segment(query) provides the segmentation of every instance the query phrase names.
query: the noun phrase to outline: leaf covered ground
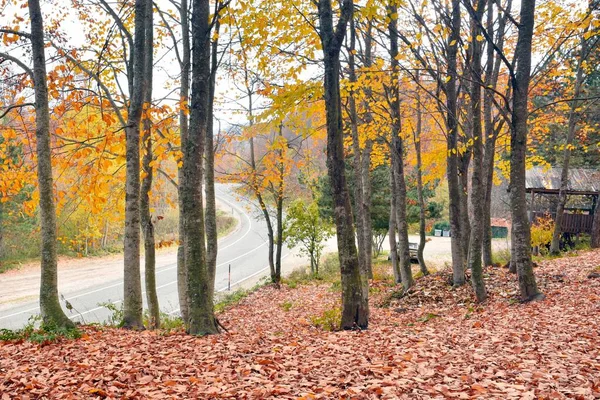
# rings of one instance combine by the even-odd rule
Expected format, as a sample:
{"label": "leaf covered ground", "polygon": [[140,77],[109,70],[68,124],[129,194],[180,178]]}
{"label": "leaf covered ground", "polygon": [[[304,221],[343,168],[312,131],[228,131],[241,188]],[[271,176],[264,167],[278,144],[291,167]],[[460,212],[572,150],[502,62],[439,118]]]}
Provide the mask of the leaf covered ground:
{"label": "leaf covered ground", "polygon": [[600,279],[588,278],[588,274],[600,266],[600,251],[542,262],[536,270],[539,286],[547,297],[544,301],[526,304],[516,302],[516,278],[501,268],[488,269],[486,277],[490,298],[484,306],[476,305],[469,287],[453,290],[446,282],[446,275],[441,273],[419,279],[415,290],[405,297],[394,295],[400,289],[385,281],[373,282],[370,329],[366,331],[327,332],[313,325],[318,317],[334,314],[339,302],[339,293],[328,284],[261,289],[218,317],[229,333],[203,338],[191,337],[179,332],[164,334],[148,331],[140,333],[104,328],[86,328],[82,339],[44,344],[6,342],[0,345],[0,399],[25,398],[294,398],[363,398],[368,399],[483,398],[513,399],[600,398]]}

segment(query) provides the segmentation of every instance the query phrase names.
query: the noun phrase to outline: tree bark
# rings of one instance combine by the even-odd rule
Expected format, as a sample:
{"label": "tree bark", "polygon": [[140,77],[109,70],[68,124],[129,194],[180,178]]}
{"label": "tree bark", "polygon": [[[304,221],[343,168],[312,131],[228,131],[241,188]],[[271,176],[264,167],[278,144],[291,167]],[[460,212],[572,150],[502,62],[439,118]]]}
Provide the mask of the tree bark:
{"label": "tree bark", "polygon": [[394,172],[395,183],[392,188],[396,196],[396,224],[399,236],[398,246],[399,266],[402,283],[405,290],[407,290],[414,285],[410,260],[408,234],[408,226],[406,214],[406,187],[404,171],[404,145],[401,136],[401,120],[399,82],[398,41],[397,12],[397,6],[391,3],[388,7],[389,22],[388,27],[390,39],[390,52],[392,75],[392,82],[391,86],[388,90],[390,99],[388,101],[390,107],[392,119],[391,125],[392,145],[391,151],[392,155],[392,164]]}
{"label": "tree bark", "polygon": [[[277,234],[276,243],[275,266],[275,283],[279,284],[281,280],[281,267],[283,243],[283,211],[284,189],[285,167],[283,150],[279,149],[279,165],[278,167],[279,181],[276,193],[276,214]],[[283,124],[280,122],[278,136],[283,137]]]}
{"label": "tree bark", "polygon": [[425,208],[426,206],[423,193],[422,165],[421,144],[422,122],[422,108],[420,94],[420,77],[418,71],[416,74],[417,83],[416,96],[416,119],[417,117],[414,139],[415,150],[417,163],[416,167],[418,204],[420,209],[419,214],[419,243],[417,251],[417,257],[419,264],[421,273],[425,276],[429,274],[423,255],[426,242],[426,221]]}
{"label": "tree bark", "polygon": [[[471,178],[471,203],[472,211],[471,230],[469,239],[468,262],[468,267],[471,271],[471,283],[478,302],[483,302],[488,298],[483,278],[482,253],[482,241],[484,225],[484,204],[485,196],[483,168],[483,140],[481,98],[482,72],[481,64],[482,54],[482,42],[473,39],[470,47],[471,53],[470,62],[471,88],[470,105],[472,118],[472,135],[473,145],[472,149],[473,159],[473,166]],[[475,12],[471,19],[471,37],[475,38],[482,34],[478,24],[483,20],[485,0],[478,0]]]}
{"label": "tree bark", "polygon": [[[561,174],[561,180],[556,211],[556,216],[554,222],[554,227],[550,250],[550,253],[555,255],[560,254],[560,236],[562,232],[562,224],[564,211],[567,200],[567,192],[569,188],[569,171],[572,148],[577,128],[577,124],[579,116],[577,111],[582,101],[576,100],[572,100],[570,106],[567,137],[563,154],[563,158]],[[587,32],[587,28],[582,34],[579,57],[577,63],[577,67],[573,98],[579,99],[584,78],[584,63],[586,58],[587,48],[586,44],[587,42],[583,35]]]}
{"label": "tree bark", "polygon": [[510,197],[512,220],[511,264],[515,266],[518,276],[521,300],[528,301],[544,298],[538,289],[533,271],[533,265],[531,255],[531,237],[530,226],[527,212],[525,171],[526,151],[527,145],[528,93],[530,78],[532,40],[534,24],[535,0],[521,0],[520,23],[517,42],[515,50],[516,66],[516,72],[513,81],[513,94],[511,128],[510,181]]}
{"label": "tree bark", "polygon": [[341,14],[334,30],[333,23],[333,12],[330,0],[318,0],[319,32],[324,55],[324,92],[326,111],[327,143],[327,163],[334,203],[334,210],[341,275],[342,297],[342,310],[341,329],[352,329],[356,327],[363,329],[368,327],[369,308],[368,298],[364,296],[355,240],[352,212],[345,174],[342,117],[339,77],[340,73],[340,51],[348,20],[352,18],[353,10],[352,0],[343,0]]}
{"label": "tree bark", "polygon": [[[189,130],[188,107],[189,100],[191,56],[189,29],[188,0],[181,0],[180,7],[180,15],[182,34],[182,55],[180,67],[181,71],[180,104],[179,120],[180,124],[180,137],[182,158],[187,144]],[[185,243],[183,191],[185,176],[181,165],[178,169],[178,196],[179,212],[178,231],[179,241],[177,253],[177,282],[179,305],[180,313],[183,321],[187,323],[189,316],[189,297],[187,287],[188,283],[187,276],[187,269],[185,263]],[[183,164],[183,157],[180,163]]]}
{"label": "tree bark", "polygon": [[592,229],[591,242],[591,248],[600,248],[600,198],[596,198],[596,206],[594,212],[594,217]]}
{"label": "tree bark", "polygon": [[184,206],[185,260],[187,269],[189,304],[189,317],[187,325],[187,332],[194,335],[204,335],[218,333],[218,326],[215,318],[209,269],[206,258],[205,226],[202,189],[203,180],[203,161],[207,124],[209,116],[210,81],[210,28],[209,23],[210,9],[208,0],[193,0],[192,19],[192,77],[190,119],[190,125],[187,142],[185,146],[183,166],[184,172],[184,185],[182,189]]}
{"label": "tree bark", "polygon": [[392,262],[392,268],[394,276],[394,280],[396,284],[401,283],[402,281],[400,272],[398,250],[397,251],[396,218],[396,213],[397,205],[395,191],[395,180],[393,162],[394,161],[390,160],[390,186],[392,189],[392,193],[390,197],[390,208],[389,227],[388,236],[390,247],[390,258]]}
{"label": "tree bark", "polygon": [[141,197],[140,201],[141,221],[141,227],[144,239],[145,280],[146,298],[149,314],[149,327],[157,330],[160,326],[160,311],[156,283],[156,257],[154,227],[150,210],[150,194],[153,178],[153,170],[151,163],[153,159],[152,140],[152,122],[149,115],[152,99],[153,53],[153,8],[151,4],[147,6],[145,27],[146,31],[144,87],[144,94],[143,137],[145,151],[142,162],[144,177],[141,184]]}
{"label": "tree bark", "polygon": [[147,0],[135,0],[135,25],[133,59],[133,83],[126,128],[126,192],[124,248],[124,294],[123,327],[127,329],[144,329],[142,315],[143,308],[140,269],[140,154],[139,150],[140,142],[140,124],[143,110],[145,49],[145,27]]}
{"label": "tree bark", "polygon": [[451,243],[453,278],[453,282],[456,287],[465,284],[464,264],[465,260],[463,252],[463,237],[461,227],[463,223],[461,219],[461,208],[460,204],[461,194],[461,188],[459,180],[458,155],[457,145],[458,141],[457,98],[458,94],[457,84],[458,80],[457,67],[457,48],[460,37],[460,0],[452,0],[451,24],[450,37],[448,38],[447,51],[448,76],[450,80],[445,84],[446,104],[446,124],[448,132],[447,137],[447,176],[449,192],[449,213],[451,232]]}
{"label": "tree bark", "polygon": [[211,289],[211,299],[214,295],[214,290],[218,249],[218,236],[216,210],[216,202],[214,180],[214,128],[213,124],[214,116],[214,103],[216,79],[216,74],[218,66],[218,36],[220,28],[220,20],[217,16],[215,27],[216,38],[211,43],[211,68],[207,124],[205,150],[205,185],[206,207],[206,224],[207,246],[207,262],[209,273],[209,281]]}
{"label": "tree bark", "polygon": [[[348,98],[350,127],[352,136],[352,147],[354,155],[353,160],[353,169],[355,180],[354,210],[356,215],[356,219],[358,250],[359,265],[363,287],[363,292],[368,293],[369,266],[371,255],[367,243],[371,244],[371,239],[366,237],[366,220],[370,219],[370,215],[366,215],[364,191],[363,170],[363,166],[358,129],[358,116],[354,90],[351,90]],[[348,50],[349,78],[350,82],[356,83],[355,54],[356,33],[354,23],[354,17],[350,21],[350,46]]]}
{"label": "tree bark", "polygon": [[59,302],[57,271],[57,243],[56,212],[52,171],[51,157],[50,134],[49,130],[50,124],[44,43],[43,19],[38,0],[30,0],[28,4],[31,24],[31,41],[33,61],[33,72],[35,99],[36,125],[36,149],[38,165],[39,206],[41,230],[41,271],[40,294],[40,309],[44,325],[55,328],[74,328],[74,324],[65,314]]}

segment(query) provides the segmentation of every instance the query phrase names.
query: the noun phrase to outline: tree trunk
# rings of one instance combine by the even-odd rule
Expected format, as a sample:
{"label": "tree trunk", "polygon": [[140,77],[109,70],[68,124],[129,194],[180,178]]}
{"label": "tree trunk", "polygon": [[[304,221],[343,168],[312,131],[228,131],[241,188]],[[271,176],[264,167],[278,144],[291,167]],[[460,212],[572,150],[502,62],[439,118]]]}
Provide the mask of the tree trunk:
{"label": "tree trunk", "polygon": [[396,218],[396,212],[397,206],[395,190],[395,181],[393,161],[390,159],[390,185],[392,193],[390,197],[390,208],[389,227],[388,236],[390,247],[390,251],[389,256],[392,262],[392,268],[394,276],[394,280],[396,284],[401,283],[402,281],[400,272],[398,250],[397,251]]}
{"label": "tree trunk", "polygon": [[153,8],[150,4],[146,10],[146,42],[144,84],[144,102],[145,112],[143,117],[144,141],[145,152],[143,159],[143,165],[144,177],[141,184],[141,197],[140,201],[141,219],[141,227],[144,239],[145,263],[145,279],[146,297],[149,313],[149,327],[157,330],[160,326],[160,311],[156,286],[156,256],[154,228],[150,211],[150,194],[153,178],[153,170],[151,163],[153,158],[152,141],[152,122],[149,115],[152,99],[153,53]]}
{"label": "tree trunk", "polygon": [[[275,267],[275,283],[279,285],[281,278],[282,248],[283,250],[283,211],[284,189],[285,168],[283,148],[278,151],[279,159],[279,181],[276,193],[276,213],[277,235],[276,244]],[[279,123],[279,137],[283,138],[283,124]]]}
{"label": "tree trunk", "polygon": [[185,262],[187,269],[189,304],[189,317],[187,327],[188,334],[201,335],[218,333],[218,327],[215,319],[209,268],[206,261],[205,227],[202,190],[203,178],[203,161],[207,124],[209,116],[210,81],[210,34],[209,19],[210,13],[208,0],[193,0],[192,20],[192,77],[190,119],[190,127],[184,151],[184,185],[183,189],[185,244]]}
{"label": "tree trunk", "polygon": [[594,212],[594,217],[592,229],[591,240],[591,248],[600,248],[600,198],[596,198],[596,206]]}
{"label": "tree trunk", "polygon": [[40,295],[40,309],[44,325],[55,328],[74,328],[74,324],[65,314],[59,302],[57,271],[57,245],[56,210],[55,205],[51,158],[50,134],[49,129],[50,124],[44,43],[43,20],[38,0],[30,0],[28,4],[31,24],[31,42],[32,48],[36,121],[36,151],[38,164],[39,206],[41,230],[41,272]]}
{"label": "tree trunk", "polygon": [[452,24],[447,49],[448,76],[450,80],[445,84],[446,104],[446,124],[448,132],[447,137],[447,174],[449,194],[449,213],[451,232],[451,243],[453,278],[453,282],[456,287],[465,284],[463,244],[461,212],[461,189],[459,180],[458,155],[458,150],[457,146],[458,140],[457,101],[457,83],[458,79],[457,68],[457,48],[460,37],[460,0],[452,0]]}
{"label": "tree trunk", "polygon": [[[349,115],[352,138],[352,146],[354,154],[353,163],[353,169],[355,180],[355,206],[357,234],[359,264],[363,288],[363,292],[368,293],[369,266],[371,256],[367,244],[371,242],[370,238],[366,238],[366,220],[370,219],[370,215],[366,215],[364,206],[365,202],[363,187],[364,187],[362,157],[358,129],[358,115],[356,106],[355,93],[351,90],[349,96]],[[356,34],[354,24],[354,17],[350,22],[350,47],[348,52],[349,74],[349,80],[354,83],[356,82],[355,59],[354,55],[355,51]]]}
{"label": "tree trunk", "polygon": [[[188,0],[182,0],[180,6],[180,16],[182,32],[182,56],[181,65],[180,110],[179,114],[180,128],[180,137],[182,153],[182,157],[187,144],[189,128],[188,111],[190,81],[190,59],[191,53],[189,31]],[[179,213],[178,230],[179,242],[177,252],[177,282],[179,305],[180,313],[183,321],[187,323],[189,316],[189,298],[187,288],[187,269],[185,263],[185,243],[183,191],[185,175],[184,177],[183,167],[178,167],[178,195]]]}
{"label": "tree trunk", "polygon": [[343,0],[342,9],[335,31],[333,25],[333,12],[330,0],[318,0],[318,13],[320,24],[319,30],[324,56],[324,94],[326,110],[327,142],[327,164],[333,197],[338,249],[341,272],[342,300],[342,314],[341,329],[367,328],[369,313],[368,297],[364,296],[355,240],[351,205],[346,180],[345,171],[340,86],[339,82],[340,70],[340,51],[348,20],[352,17],[353,5],[351,0]]}
{"label": "tree trunk", "polygon": [[[482,42],[475,40],[470,45],[471,53],[470,67],[471,75],[471,88],[470,105],[472,118],[472,135],[473,145],[472,149],[473,159],[473,166],[471,178],[471,198],[472,216],[468,255],[468,267],[471,271],[471,283],[478,302],[483,302],[488,298],[483,278],[482,253],[482,241],[484,225],[484,211],[483,207],[485,198],[483,167],[483,140],[481,98],[482,70],[481,66],[482,52]],[[471,37],[477,38],[481,33],[478,24],[482,22],[485,4],[485,0],[478,0],[476,9],[471,21]]]}
{"label": "tree trunk", "polygon": [[205,185],[206,207],[206,224],[207,246],[207,262],[209,273],[209,281],[211,289],[211,299],[214,295],[214,289],[216,273],[216,266],[218,250],[218,236],[216,210],[216,202],[214,180],[214,134],[213,130],[214,110],[214,103],[216,79],[216,74],[218,66],[218,36],[220,28],[220,20],[218,17],[215,26],[215,38],[211,43],[211,68],[209,96],[205,151]]}
{"label": "tree trunk", "polygon": [[538,289],[533,271],[533,265],[531,255],[531,237],[530,226],[527,211],[525,174],[526,149],[527,145],[528,93],[530,78],[532,37],[533,33],[534,21],[535,0],[522,0],[521,4],[519,33],[515,53],[515,57],[517,61],[516,73],[513,82],[513,94],[511,130],[510,179],[510,196],[512,220],[512,231],[511,262],[514,266],[518,275],[520,294],[522,301],[529,301],[544,298]]}
{"label": "tree trunk", "polygon": [[145,27],[147,0],[135,0],[135,25],[133,57],[134,68],[133,73],[133,91],[130,95],[130,103],[128,113],[127,125],[125,129],[126,137],[126,192],[124,248],[124,296],[123,327],[127,329],[144,329],[142,315],[143,308],[140,269],[140,154],[139,150],[140,142],[140,125],[143,108],[145,57]]}
{"label": "tree trunk", "polygon": [[392,143],[391,149],[394,173],[395,183],[392,188],[396,196],[396,223],[399,235],[398,250],[400,275],[405,291],[414,285],[409,251],[408,230],[408,225],[406,215],[406,187],[404,171],[404,148],[403,141],[401,137],[401,120],[399,82],[398,41],[397,14],[397,6],[389,4],[388,9],[389,22],[388,27],[390,39],[390,53],[392,73],[392,82],[389,89],[390,97],[389,101],[392,117],[391,127]]}
{"label": "tree trunk", "polygon": [[[562,224],[564,211],[567,200],[567,192],[569,188],[569,171],[572,148],[575,137],[579,115],[578,109],[582,103],[578,100],[573,100],[570,104],[570,109],[568,123],[568,130],[567,137],[563,153],[563,159],[561,175],[561,180],[556,211],[556,216],[554,222],[554,227],[550,250],[550,253],[555,255],[560,254],[560,236],[562,232]],[[582,34],[579,58],[578,58],[576,75],[573,98],[578,99],[581,94],[581,90],[584,78],[583,71],[587,51],[586,40],[583,35],[587,32],[587,28]]]}
{"label": "tree trunk", "polygon": [[365,254],[367,254],[366,261],[366,270],[368,274],[368,278],[373,278],[372,259],[373,261],[373,245],[372,243],[373,233],[371,213],[372,205],[372,189],[370,173],[371,161],[371,155],[373,144],[372,139],[367,139],[362,156],[362,172],[361,176],[363,184],[363,213],[365,217],[364,220]]}
{"label": "tree trunk", "polygon": [[425,208],[426,206],[423,193],[423,191],[421,145],[422,121],[422,112],[420,94],[420,77],[417,71],[416,76],[418,85],[416,91],[416,117],[417,117],[414,141],[417,163],[416,167],[417,179],[417,190],[419,209],[419,243],[417,253],[417,257],[419,264],[421,273],[425,276],[429,274],[423,255],[426,242],[426,221]]}

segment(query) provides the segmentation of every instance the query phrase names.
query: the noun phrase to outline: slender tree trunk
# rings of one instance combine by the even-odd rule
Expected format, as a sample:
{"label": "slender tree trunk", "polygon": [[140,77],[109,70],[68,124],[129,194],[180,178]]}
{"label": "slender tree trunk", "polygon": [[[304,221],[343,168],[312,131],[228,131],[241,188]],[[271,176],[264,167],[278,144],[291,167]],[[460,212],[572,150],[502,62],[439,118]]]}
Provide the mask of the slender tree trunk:
{"label": "slender tree trunk", "polygon": [[203,178],[203,161],[207,124],[209,116],[210,80],[210,32],[209,21],[210,9],[208,0],[193,0],[192,20],[192,82],[189,135],[184,151],[184,185],[183,189],[185,244],[185,262],[187,269],[189,304],[189,318],[187,326],[188,333],[195,335],[202,335],[218,333],[218,326],[215,318],[209,267],[206,258],[205,227],[202,190]]}
{"label": "slender tree trunk", "polygon": [[521,0],[520,23],[517,44],[515,50],[515,57],[517,61],[516,73],[513,82],[513,93],[511,131],[510,178],[510,196],[512,219],[512,230],[511,261],[514,265],[518,275],[520,293],[522,301],[538,300],[544,297],[538,290],[533,270],[533,265],[531,255],[531,239],[530,226],[527,211],[525,172],[526,150],[527,146],[528,92],[530,79],[531,57],[531,51],[534,21],[535,0]]}
{"label": "slender tree trunk", "polygon": [[[369,278],[373,278],[372,259],[373,261],[373,234],[371,210],[372,208],[372,189],[370,173],[371,165],[371,156],[373,145],[372,139],[367,138],[362,155],[362,173],[363,195],[363,205],[365,218],[364,221],[364,232],[366,244],[365,252],[368,254],[366,267]],[[373,27],[372,19],[367,20],[367,28],[365,33],[364,46],[364,65],[368,70],[372,65],[372,25]],[[367,125],[372,122],[372,116],[369,103],[365,101],[364,106],[365,109],[364,120]],[[372,91],[370,87],[364,88],[366,97],[370,98]]]}
{"label": "slender tree trunk", "polygon": [[372,189],[370,173],[371,161],[371,155],[373,144],[372,139],[367,139],[362,156],[362,172],[361,176],[363,184],[363,202],[364,226],[365,254],[367,254],[366,261],[366,270],[368,274],[368,278],[373,278],[372,259],[373,261],[373,243],[372,245],[373,233],[371,212],[372,206]]}
{"label": "slender tree trunk", "polygon": [[399,81],[398,42],[397,13],[397,6],[389,4],[388,7],[388,14],[390,21],[388,27],[390,39],[390,53],[392,73],[392,83],[390,88],[388,89],[390,98],[389,102],[392,115],[391,131],[392,137],[392,147],[391,151],[392,155],[395,183],[392,188],[396,194],[396,225],[398,229],[399,238],[398,247],[400,276],[405,290],[407,290],[414,285],[410,260],[408,236],[408,225],[406,215],[406,187],[404,171],[404,145],[401,136],[401,125]]}
{"label": "slender tree trunk", "polygon": [[[366,215],[363,187],[364,187],[362,165],[362,157],[358,129],[358,116],[354,90],[349,93],[349,115],[352,138],[352,146],[354,154],[353,163],[353,169],[355,180],[355,199],[354,197],[357,230],[358,254],[361,277],[363,285],[363,292],[368,293],[369,266],[371,255],[367,245],[371,239],[366,237],[366,220],[371,217]],[[356,83],[355,59],[354,55],[355,51],[356,33],[354,25],[354,17],[350,21],[350,47],[348,52],[349,66],[349,81]]]}
{"label": "slender tree trunk", "polygon": [[457,85],[458,81],[457,66],[457,48],[460,37],[460,0],[452,0],[452,26],[448,40],[447,51],[448,76],[450,80],[445,84],[446,104],[447,113],[446,124],[448,130],[447,141],[447,174],[449,193],[449,213],[451,232],[451,243],[453,278],[453,282],[456,287],[465,284],[463,242],[460,200],[461,196],[461,189],[459,180],[458,155],[458,150],[457,146],[458,140],[457,99],[458,93]]}
{"label": "slender tree trunk", "polygon": [[146,297],[149,313],[149,328],[156,329],[160,327],[160,311],[156,286],[156,257],[154,228],[150,211],[150,194],[153,178],[153,170],[151,163],[153,158],[152,141],[152,122],[149,115],[152,99],[153,53],[153,8],[151,4],[146,9],[147,16],[145,25],[146,33],[146,42],[144,84],[144,104],[145,110],[143,118],[144,140],[145,153],[143,159],[143,165],[144,177],[141,184],[141,197],[140,201],[141,219],[141,227],[144,239],[145,263],[145,277]]}
{"label": "slender tree trunk", "polygon": [[390,185],[392,193],[390,197],[390,208],[389,227],[388,236],[390,247],[390,258],[392,262],[392,268],[394,276],[394,280],[397,284],[402,282],[400,271],[397,244],[397,238],[396,231],[397,227],[396,218],[396,212],[397,206],[395,190],[395,181],[393,160],[390,160]]}
{"label": "slender tree trunk", "polygon": [[340,51],[348,20],[352,18],[353,6],[351,0],[343,0],[342,9],[335,31],[333,25],[333,12],[330,0],[318,0],[318,12],[320,25],[319,30],[324,56],[324,92],[326,111],[327,141],[327,165],[333,196],[338,249],[341,272],[342,300],[342,314],[341,329],[368,328],[369,311],[368,298],[364,296],[355,240],[352,211],[345,173],[342,118],[340,88],[339,80],[340,72]]}
{"label": "slender tree trunk", "polygon": [[215,38],[211,43],[211,68],[208,111],[205,150],[205,185],[206,207],[206,224],[207,246],[207,262],[209,273],[209,281],[211,289],[211,297],[214,297],[214,290],[216,271],[216,267],[218,248],[218,236],[216,210],[216,202],[214,180],[214,129],[213,125],[214,115],[214,103],[216,79],[216,74],[218,66],[218,36],[220,28],[220,21],[218,18],[215,25]]}
{"label": "slender tree trunk", "polygon": [[133,65],[133,91],[130,95],[130,102],[126,130],[126,190],[124,252],[124,296],[123,327],[127,329],[144,329],[142,315],[143,307],[140,268],[140,125],[143,108],[145,57],[145,27],[147,0],[135,0],[135,23]]}
{"label": "slender tree trunk", "polygon": [[[180,7],[180,15],[182,34],[181,84],[180,91],[180,110],[179,115],[182,156],[187,144],[189,127],[188,115],[189,109],[190,70],[191,64],[190,58],[191,54],[189,31],[188,0],[181,0]],[[187,322],[189,318],[189,304],[187,270],[185,263],[185,243],[183,191],[185,177],[182,167],[178,167],[178,190],[179,212],[178,231],[179,241],[177,253],[177,282],[179,305],[181,316],[184,322]]]}
{"label": "slender tree trunk", "polygon": [[[482,57],[482,42],[475,40],[470,45],[471,53],[471,90],[470,103],[472,119],[472,135],[473,145],[472,149],[473,159],[473,166],[471,178],[471,205],[473,213],[471,223],[471,229],[469,241],[468,266],[471,271],[471,283],[478,302],[483,302],[487,299],[487,295],[483,277],[482,252],[482,241],[484,225],[484,210],[485,192],[483,166],[483,140],[481,95],[482,75],[481,61]],[[485,0],[477,0],[475,14],[471,20],[471,37],[476,37],[481,34],[478,24],[482,22],[485,4]]]}
{"label": "slender tree trunk", "polygon": [[594,211],[594,215],[592,231],[591,238],[591,248],[600,248],[600,198],[596,197],[596,206]]}
{"label": "slender tree trunk", "polygon": [[33,72],[35,99],[36,125],[36,149],[38,165],[39,204],[41,231],[41,266],[40,307],[43,323],[48,326],[56,328],[73,328],[74,324],[65,314],[59,302],[57,271],[57,249],[56,212],[52,171],[50,137],[49,128],[50,124],[47,83],[46,78],[46,65],[43,20],[38,0],[30,0],[28,4],[31,24],[31,39],[33,63]]}
{"label": "slender tree trunk", "polygon": [[[577,128],[577,124],[579,116],[577,111],[580,106],[581,102],[577,100],[573,100],[570,104],[570,109],[569,113],[567,139],[564,147],[560,186],[553,233],[550,250],[551,254],[560,254],[560,236],[562,232],[562,224],[564,211],[567,200],[567,192],[569,188],[569,171],[572,148]],[[581,94],[581,90],[584,78],[583,72],[584,64],[587,52],[586,40],[582,35],[580,50],[577,67],[573,98],[578,99]],[[587,29],[582,33],[585,35]]]}
{"label": "slender tree trunk", "polygon": [[[420,96],[420,90],[417,86],[416,95],[416,117],[417,117],[414,141],[417,163],[416,167],[417,179],[417,190],[419,209],[419,243],[417,251],[417,257],[419,264],[421,273],[425,276],[429,274],[423,255],[426,242],[426,221],[425,208],[426,206],[423,193],[422,164],[421,144],[422,122],[422,108]],[[416,77],[418,83],[420,86],[420,79],[418,71]]]}
{"label": "slender tree trunk", "polygon": [[464,261],[468,263],[469,246],[471,231],[471,226],[469,204],[469,170],[472,152],[474,151],[469,146],[467,149],[459,158],[460,207],[461,233],[461,247]]}

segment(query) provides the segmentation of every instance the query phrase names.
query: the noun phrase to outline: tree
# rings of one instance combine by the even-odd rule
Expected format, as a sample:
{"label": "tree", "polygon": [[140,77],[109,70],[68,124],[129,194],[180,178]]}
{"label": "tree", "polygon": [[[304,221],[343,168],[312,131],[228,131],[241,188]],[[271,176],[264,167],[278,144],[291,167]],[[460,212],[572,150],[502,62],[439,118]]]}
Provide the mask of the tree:
{"label": "tree", "polygon": [[140,154],[140,127],[143,109],[144,91],[144,82],[146,44],[145,36],[146,32],[146,9],[153,6],[149,0],[135,0],[135,25],[133,59],[133,80],[126,128],[126,197],[124,251],[124,298],[123,327],[129,329],[144,329],[142,315],[143,309],[140,270]]}
{"label": "tree", "polygon": [[323,242],[333,236],[333,232],[330,224],[320,216],[318,205],[314,200],[307,205],[303,200],[299,199],[293,202],[289,205],[283,227],[283,238],[290,248],[300,245],[300,252],[306,255],[310,258],[311,273],[314,275],[319,275],[319,262],[324,246]]}
{"label": "tree", "polygon": [[[392,77],[390,87],[386,89],[392,119],[391,126],[391,143],[390,147],[391,159],[391,166],[393,170],[392,195],[396,197],[395,208],[392,212],[397,213],[395,221],[399,236],[397,252],[399,259],[399,268],[401,280],[405,290],[407,290],[414,285],[410,260],[408,234],[408,225],[406,213],[406,203],[407,193],[404,169],[404,142],[401,136],[400,86],[400,74],[398,58],[398,36],[397,7],[392,1],[388,7],[388,13],[389,21],[388,28],[390,39],[390,53],[392,72]],[[391,258],[396,257],[392,252]]]}
{"label": "tree", "polygon": [[531,234],[527,210],[525,173],[526,165],[528,105],[528,92],[530,79],[531,59],[531,50],[535,11],[535,0],[522,0],[521,5],[518,38],[514,54],[516,61],[516,69],[512,81],[513,88],[511,130],[510,177],[510,201],[512,220],[511,265],[516,269],[519,280],[520,296],[523,301],[539,300],[544,297],[538,290],[533,270],[533,265],[531,255]]}
{"label": "tree", "polygon": [[194,335],[202,335],[218,333],[218,327],[214,312],[210,274],[206,258],[206,240],[202,190],[203,178],[203,159],[205,147],[206,130],[208,126],[211,77],[210,68],[210,32],[211,28],[209,0],[193,0],[191,22],[192,20],[192,69],[189,132],[183,151],[183,170],[184,180],[180,183],[183,205],[185,260],[186,265],[189,303],[188,318],[186,325],[187,332]]}
{"label": "tree", "polygon": [[585,26],[581,35],[581,41],[579,50],[577,56],[577,63],[573,94],[573,99],[570,104],[566,142],[564,146],[561,174],[561,178],[553,233],[550,249],[551,254],[560,254],[560,236],[562,232],[562,226],[563,216],[567,199],[567,192],[569,188],[569,170],[571,159],[571,155],[579,118],[578,111],[582,103],[580,99],[585,76],[584,75],[584,65],[589,54],[587,34],[589,26]]}
{"label": "tree", "polygon": [[346,31],[347,22],[352,18],[353,8],[352,0],[344,0],[341,6],[339,18],[335,27],[332,5],[330,0],[318,0],[319,31],[324,57],[324,92],[326,111],[327,139],[327,161],[328,171],[332,186],[334,203],[334,209],[342,285],[342,314],[341,329],[367,328],[369,311],[368,300],[362,290],[362,284],[355,239],[351,205],[346,180],[344,158],[342,116],[339,79],[340,73],[340,51]]}
{"label": "tree", "polygon": [[39,201],[41,232],[42,239],[41,264],[40,308],[44,324],[50,326],[58,328],[73,328],[74,324],[67,318],[59,303],[57,276],[57,255],[56,244],[57,240],[56,225],[56,213],[52,172],[49,124],[49,116],[48,93],[46,79],[46,67],[43,19],[38,0],[31,0],[28,2],[31,25],[31,32],[30,36],[33,60],[33,66],[32,77],[34,82],[36,118],[36,129],[38,168]]}
{"label": "tree", "polygon": [[157,329],[160,325],[160,311],[156,286],[156,256],[154,226],[150,209],[150,195],[153,179],[153,170],[152,166],[153,156],[152,126],[151,115],[153,67],[153,8],[150,4],[146,9],[145,28],[144,91],[143,110],[143,144],[144,152],[142,165],[144,174],[141,185],[140,212],[141,216],[141,228],[144,239],[145,280],[146,296],[148,307],[150,328]]}

